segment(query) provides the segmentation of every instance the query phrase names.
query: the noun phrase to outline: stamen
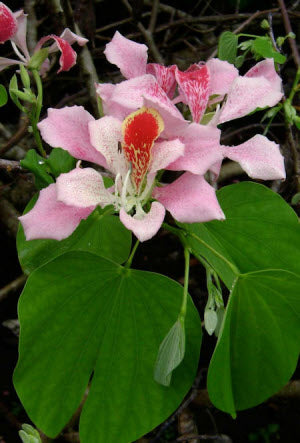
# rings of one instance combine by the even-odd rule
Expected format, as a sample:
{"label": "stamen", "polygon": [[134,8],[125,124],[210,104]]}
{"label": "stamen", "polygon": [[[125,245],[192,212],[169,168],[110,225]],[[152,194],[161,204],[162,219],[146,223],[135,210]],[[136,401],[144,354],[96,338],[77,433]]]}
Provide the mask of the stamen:
{"label": "stamen", "polygon": [[116,176],[115,181],[115,190],[114,194],[116,198],[118,194],[118,183],[121,177],[121,175],[119,172]]}
{"label": "stamen", "polygon": [[126,212],[126,200],[127,188],[129,183],[130,177],[132,170],[132,165],[130,161],[129,165],[129,169],[126,175],[123,186],[122,191],[121,197],[121,201],[122,205]]}
{"label": "stamen", "polygon": [[21,60],[25,63],[27,63],[27,60],[25,56],[21,54],[21,53],[18,49],[16,45],[13,41],[11,41],[11,45],[12,45],[14,51],[19,58]]}

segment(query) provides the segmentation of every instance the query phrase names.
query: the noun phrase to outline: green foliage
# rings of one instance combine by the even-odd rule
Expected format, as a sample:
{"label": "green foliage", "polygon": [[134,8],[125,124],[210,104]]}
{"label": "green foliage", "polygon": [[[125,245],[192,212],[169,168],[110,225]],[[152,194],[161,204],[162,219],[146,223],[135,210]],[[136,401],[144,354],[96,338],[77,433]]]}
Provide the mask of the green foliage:
{"label": "green foliage", "polygon": [[0,85],[0,107],[5,106],[8,100],[8,95],[5,87],[1,84]]}
{"label": "green foliage", "polygon": [[66,424],[81,402],[90,380],[91,384],[80,420],[80,442],[85,443],[95,442],[99,443],[132,442],[165,420],[178,406],[192,384],[197,368],[201,335],[201,323],[197,312],[189,296],[186,323],[186,350],[183,362],[174,372],[170,388],[165,388],[153,380],[153,371],[159,345],[171,327],[180,309],[182,288],[178,283],[158,274],[127,269],[96,255],[84,252],[70,252],[53,260],[31,274],[19,302],[19,315],[21,326],[19,361],[14,375],[14,382],[17,392],[31,419],[50,437],[55,437]]}
{"label": "green foliage", "polygon": [[74,168],[76,164],[76,160],[66,151],[60,148],[54,148],[51,152],[48,158],[41,157],[34,149],[28,151],[24,159],[20,163],[22,167],[29,170],[34,174],[36,187],[39,189],[46,187],[50,184],[54,182],[54,177],[58,177],[62,173],[68,172]]}
{"label": "green foliage", "polygon": [[49,51],[47,48],[43,48],[33,54],[28,65],[28,69],[32,70],[36,70],[39,71],[43,63],[46,59],[48,56]]}
{"label": "green foliage", "polygon": [[[122,263],[127,259],[130,252],[131,242],[131,234],[120,221],[119,217],[112,215],[111,207],[103,208],[97,207],[93,212],[86,220],[82,220],[80,224],[71,236],[62,241],[52,240],[36,240],[26,241],[22,225],[20,224],[17,236],[17,248],[20,263],[24,272],[28,274],[45,263],[69,251],[76,250],[91,252],[97,255],[105,257],[118,263]],[[37,199],[36,195],[29,203],[23,213],[27,213],[34,205]]]}
{"label": "green foliage", "polygon": [[300,338],[299,333],[300,304],[299,300],[300,282],[299,270],[300,254],[300,234],[298,217],[281,197],[262,185],[246,182],[221,189],[218,193],[218,198],[226,217],[226,221],[214,221],[202,224],[182,225],[187,233],[187,242],[196,256],[203,256],[218,273],[231,292],[223,324],[219,333],[219,340],[210,365],[208,384],[209,393],[212,400],[217,407],[234,415],[236,410],[249,408],[263,401],[282,387],[292,375],[298,358]]}
{"label": "green foliage", "polygon": [[289,380],[296,367],[299,354],[300,332],[299,324],[300,320],[300,300],[299,296],[300,282],[300,277],[292,273],[281,270],[267,270],[240,275],[234,284],[226,312],[224,326],[210,364],[208,375],[208,388],[210,397],[216,407],[235,416],[235,411],[252,407],[263,401],[276,392]]}
{"label": "green foliage", "polygon": [[257,37],[253,42],[252,47],[251,49],[254,54],[254,55],[259,56],[263,58],[273,58],[276,63],[282,64],[286,61],[286,57],[278,52],[275,48],[274,50],[273,44],[270,38],[271,37]]}
{"label": "green foliage", "polygon": [[229,62],[230,63],[234,64],[236,59],[237,54],[238,42],[238,36],[229,31],[226,31],[221,34],[218,45],[218,57],[220,60],[224,60]]}

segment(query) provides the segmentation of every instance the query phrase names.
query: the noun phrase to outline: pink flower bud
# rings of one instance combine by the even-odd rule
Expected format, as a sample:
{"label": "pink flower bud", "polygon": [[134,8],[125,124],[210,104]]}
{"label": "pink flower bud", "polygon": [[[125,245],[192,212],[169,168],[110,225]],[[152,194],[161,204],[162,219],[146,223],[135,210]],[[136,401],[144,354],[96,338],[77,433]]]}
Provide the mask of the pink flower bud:
{"label": "pink flower bud", "polygon": [[0,2],[0,43],[3,43],[10,39],[16,33],[17,29],[17,22],[15,17],[11,10],[7,7],[4,3]]}

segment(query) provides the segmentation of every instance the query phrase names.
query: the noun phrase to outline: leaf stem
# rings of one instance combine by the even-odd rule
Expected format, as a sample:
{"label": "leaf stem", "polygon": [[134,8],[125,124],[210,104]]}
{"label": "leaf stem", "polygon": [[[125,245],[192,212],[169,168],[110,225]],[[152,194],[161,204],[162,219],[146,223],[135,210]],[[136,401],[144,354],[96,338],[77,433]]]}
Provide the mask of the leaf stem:
{"label": "leaf stem", "polygon": [[47,156],[46,152],[43,147],[42,142],[39,131],[37,127],[37,123],[38,123],[42,107],[43,95],[43,89],[41,79],[37,70],[32,70],[32,72],[37,88],[37,92],[38,92],[35,110],[34,115],[30,113],[30,119],[31,121],[33,134],[35,138],[37,145],[39,151],[42,156],[46,158]]}
{"label": "leaf stem", "polygon": [[138,246],[140,242],[138,239],[135,244],[127,261],[124,266],[126,268],[130,268],[131,266],[132,261]]}
{"label": "leaf stem", "polygon": [[189,248],[184,248],[185,265],[184,286],[182,303],[180,311],[179,316],[178,318],[182,325],[184,325],[185,318],[186,314],[187,299],[188,293],[189,278],[190,258],[190,253]]}

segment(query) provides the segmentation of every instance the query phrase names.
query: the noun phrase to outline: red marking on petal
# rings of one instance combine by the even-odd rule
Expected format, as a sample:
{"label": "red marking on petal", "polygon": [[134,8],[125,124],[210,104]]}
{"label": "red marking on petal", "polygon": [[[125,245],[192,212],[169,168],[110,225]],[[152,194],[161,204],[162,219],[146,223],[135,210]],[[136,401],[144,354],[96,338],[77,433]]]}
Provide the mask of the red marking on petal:
{"label": "red marking on petal", "polygon": [[4,3],[0,2],[0,43],[3,43],[8,40],[16,33],[17,29],[17,22],[15,17],[11,10],[7,7]]}
{"label": "red marking on petal", "polygon": [[154,75],[159,85],[164,91],[171,100],[174,95],[176,87],[176,82],[175,75],[176,65],[171,65],[173,66],[166,67],[162,65],[154,63],[149,63],[151,64],[147,64],[146,73]]}
{"label": "red marking on petal", "polygon": [[192,65],[187,71],[183,72],[178,69],[176,70],[175,75],[180,89],[184,95],[186,99],[188,105],[191,111],[193,119],[195,122],[199,123],[205,111],[208,102],[209,96],[209,72],[207,66]]}
{"label": "red marking on petal", "polygon": [[58,47],[61,52],[61,56],[59,60],[60,65],[60,69],[56,72],[59,73],[62,71],[68,71],[74,66],[76,62],[77,54],[72,48],[70,44],[65,40],[55,35],[50,35],[42,38],[38,43],[35,49],[35,51],[36,51],[41,48],[41,46],[49,40],[54,39],[57,44]]}
{"label": "red marking on petal", "polygon": [[138,190],[147,171],[151,160],[151,151],[154,143],[164,128],[164,123],[159,113],[155,109],[143,107],[139,110],[130,114],[124,121],[122,126],[123,138],[123,142],[122,146],[125,157],[132,166],[132,180],[137,190]]}

